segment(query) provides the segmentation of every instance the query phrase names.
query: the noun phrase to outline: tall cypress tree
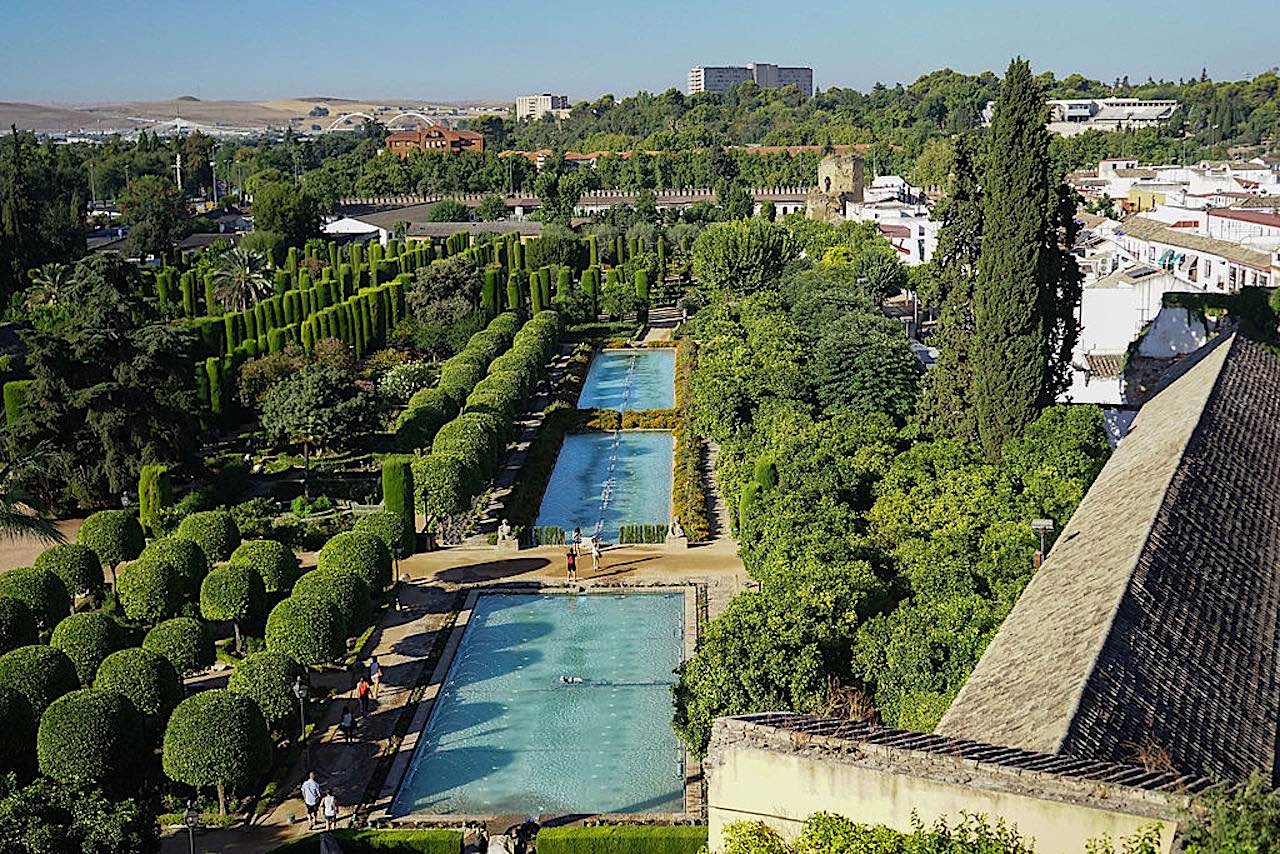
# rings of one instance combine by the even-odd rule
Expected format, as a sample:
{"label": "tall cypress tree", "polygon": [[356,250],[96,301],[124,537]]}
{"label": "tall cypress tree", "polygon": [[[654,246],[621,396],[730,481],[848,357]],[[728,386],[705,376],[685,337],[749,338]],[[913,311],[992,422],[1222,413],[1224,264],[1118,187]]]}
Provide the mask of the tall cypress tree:
{"label": "tall cypress tree", "polygon": [[1010,63],[994,109],[983,188],[983,242],[973,300],[975,332],[971,354],[975,410],[981,442],[989,455],[995,457],[1006,440],[1019,434],[1035,418],[1051,386],[1050,347],[1051,314],[1057,291],[1056,278],[1060,270],[1057,253],[1049,250],[1056,233],[1049,220],[1051,193],[1044,96],[1026,61],[1018,57]]}
{"label": "tall cypress tree", "polygon": [[983,214],[977,144],[972,137],[962,136],[955,140],[950,193],[940,207],[941,226],[933,262],[937,270],[935,294],[921,294],[930,303],[939,307],[940,311],[933,339],[939,351],[936,365],[926,374],[919,406],[920,418],[934,435],[959,439],[976,444],[978,440],[977,417],[973,407],[973,378],[970,364],[972,339],[974,334],[973,301],[974,285],[982,242]]}

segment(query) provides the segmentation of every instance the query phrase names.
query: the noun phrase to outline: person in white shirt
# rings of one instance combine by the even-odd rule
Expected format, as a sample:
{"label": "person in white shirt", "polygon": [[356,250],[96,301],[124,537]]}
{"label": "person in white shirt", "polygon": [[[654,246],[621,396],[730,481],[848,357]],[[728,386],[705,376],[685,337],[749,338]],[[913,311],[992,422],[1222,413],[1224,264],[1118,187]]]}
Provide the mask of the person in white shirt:
{"label": "person in white shirt", "polygon": [[301,792],[308,817],[309,829],[314,829],[321,799],[321,791],[314,772],[310,772],[301,787]]}
{"label": "person in white shirt", "polygon": [[322,802],[322,810],[326,826],[326,830],[335,830],[338,816],[338,807],[335,795],[331,789],[326,792]]}

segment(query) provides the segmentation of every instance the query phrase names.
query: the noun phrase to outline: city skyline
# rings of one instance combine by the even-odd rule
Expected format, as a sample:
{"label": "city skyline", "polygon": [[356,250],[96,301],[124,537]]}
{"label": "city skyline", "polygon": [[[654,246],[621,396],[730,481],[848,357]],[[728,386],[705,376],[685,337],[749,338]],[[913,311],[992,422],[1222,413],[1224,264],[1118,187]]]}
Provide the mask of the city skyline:
{"label": "city skyline", "polygon": [[[1011,56],[1027,56],[1037,72],[1078,73],[1105,81],[1127,76],[1132,80],[1191,78],[1205,68],[1213,79],[1244,79],[1271,67],[1257,57],[1273,56],[1265,27],[1241,28],[1228,44],[1218,40],[1192,51],[1133,51],[1145,12],[1160,19],[1161,35],[1171,45],[1190,45],[1224,19],[1221,9],[1183,0],[1133,9],[1125,22],[1114,22],[1109,5],[1093,0],[1068,7],[1031,10],[1007,0],[982,0],[964,7],[938,2],[908,11],[863,3],[843,8],[820,2],[778,16],[776,6],[750,0],[732,4],[719,0],[700,4],[696,14],[669,0],[605,11],[583,3],[560,4],[557,14],[512,3],[445,10],[437,4],[368,3],[357,12],[337,3],[276,2],[265,8],[233,3],[212,16],[192,5],[176,8],[150,0],[124,0],[107,16],[85,18],[82,6],[68,1],[15,0],[5,14],[13,40],[0,62],[1,100],[64,103],[165,99],[186,94],[208,100],[255,100],[303,96],[449,101],[502,101],[535,91],[563,91],[574,101],[615,94],[683,88],[690,67],[760,61],[813,67],[815,86],[867,89],[877,82],[893,85],[946,66],[964,73],[1002,72]],[[1236,4],[1231,17],[1266,16],[1267,4],[1250,0]],[[130,57],[126,67],[113,67],[113,56]],[[493,22],[518,38],[502,39]]]}

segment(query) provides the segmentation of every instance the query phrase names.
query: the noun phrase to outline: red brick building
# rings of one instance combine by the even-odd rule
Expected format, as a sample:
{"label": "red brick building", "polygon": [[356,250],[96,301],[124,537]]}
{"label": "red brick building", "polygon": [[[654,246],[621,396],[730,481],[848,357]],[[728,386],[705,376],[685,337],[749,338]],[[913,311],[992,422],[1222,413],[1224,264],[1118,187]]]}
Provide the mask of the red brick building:
{"label": "red brick building", "polygon": [[482,134],[466,130],[455,130],[441,126],[433,125],[417,130],[397,132],[386,137],[384,143],[387,150],[403,158],[409,157],[413,151],[447,151],[452,152],[469,151],[484,152],[484,139]]}

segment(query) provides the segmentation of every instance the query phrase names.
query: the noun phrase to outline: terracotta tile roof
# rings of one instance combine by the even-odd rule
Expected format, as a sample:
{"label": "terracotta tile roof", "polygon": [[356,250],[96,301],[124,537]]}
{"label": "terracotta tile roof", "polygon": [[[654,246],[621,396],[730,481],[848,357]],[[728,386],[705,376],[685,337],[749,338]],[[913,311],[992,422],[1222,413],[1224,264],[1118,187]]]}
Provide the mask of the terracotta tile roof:
{"label": "terracotta tile roof", "polygon": [[1147,403],[1071,519],[1045,563],[1027,587],[936,730],[943,736],[982,739],[1019,748],[1104,761],[1130,761],[1144,745],[1160,746],[1180,772],[1241,780],[1257,769],[1275,779],[1280,713],[1280,456],[1280,356],[1264,345],[1234,334],[1218,340],[1180,365],[1180,374]]}
{"label": "terracotta tile roof", "polygon": [[1231,209],[1213,209],[1208,212],[1208,216],[1230,219],[1258,224],[1272,227],[1280,228],[1280,213],[1259,211],[1250,211]]}

